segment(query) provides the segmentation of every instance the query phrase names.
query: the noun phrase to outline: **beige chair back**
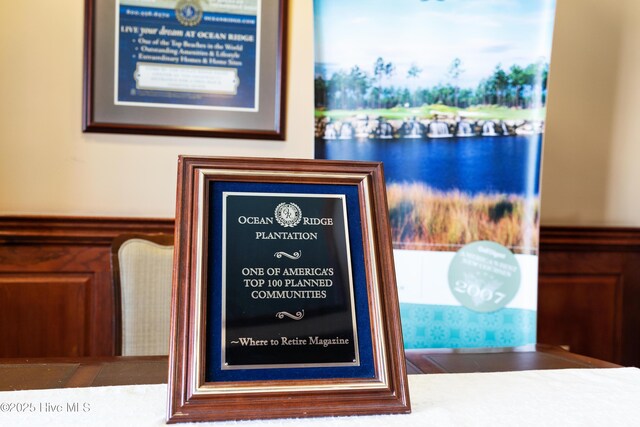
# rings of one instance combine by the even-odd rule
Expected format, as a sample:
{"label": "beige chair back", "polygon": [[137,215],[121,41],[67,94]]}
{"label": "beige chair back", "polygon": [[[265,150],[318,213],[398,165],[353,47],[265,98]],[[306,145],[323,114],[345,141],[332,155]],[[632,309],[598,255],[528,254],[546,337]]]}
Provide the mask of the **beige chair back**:
{"label": "beige chair back", "polygon": [[168,355],[170,327],[170,310],[173,264],[173,237],[169,235],[124,235],[114,240],[112,251],[112,267],[114,274],[114,297],[116,309],[116,353],[125,356]]}

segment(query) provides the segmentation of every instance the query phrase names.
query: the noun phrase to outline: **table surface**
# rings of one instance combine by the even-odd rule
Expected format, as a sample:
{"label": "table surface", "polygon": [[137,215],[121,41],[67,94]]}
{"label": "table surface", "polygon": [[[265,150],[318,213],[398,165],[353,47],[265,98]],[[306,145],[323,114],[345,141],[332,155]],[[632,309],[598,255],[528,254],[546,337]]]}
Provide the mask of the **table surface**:
{"label": "table surface", "polygon": [[[0,359],[0,391],[126,385],[149,384],[162,384],[167,382],[168,360],[167,356],[147,356],[141,357],[56,358]],[[621,366],[612,363],[574,354],[557,347],[539,345],[523,348],[493,350],[444,350],[440,349],[406,350],[407,373],[414,374],[493,372],[579,368],[612,368]]]}

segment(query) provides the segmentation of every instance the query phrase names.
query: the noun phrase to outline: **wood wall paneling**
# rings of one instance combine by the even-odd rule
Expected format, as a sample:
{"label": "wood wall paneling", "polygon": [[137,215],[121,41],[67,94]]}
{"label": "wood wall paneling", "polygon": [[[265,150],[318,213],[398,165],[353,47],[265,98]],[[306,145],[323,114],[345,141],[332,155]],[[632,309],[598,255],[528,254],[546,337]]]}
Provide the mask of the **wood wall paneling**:
{"label": "wood wall paneling", "polygon": [[638,331],[640,324],[640,229],[592,227],[542,227],[540,237],[538,323],[538,341],[548,344],[569,345],[572,352],[603,359],[626,366],[640,366],[640,335]]}
{"label": "wood wall paneling", "polygon": [[603,360],[618,360],[621,341],[622,283],[618,275],[576,275],[541,275],[539,282],[538,327],[538,341],[566,346],[569,350],[588,355]]}
{"label": "wood wall paneling", "polygon": [[0,357],[77,356],[115,355],[115,336],[113,292],[110,258],[111,241],[118,235],[135,232],[150,234],[173,232],[173,220],[61,217],[0,217]]}
{"label": "wood wall paneling", "polygon": [[16,355],[31,356],[83,356],[89,354],[88,342],[90,323],[86,315],[90,312],[92,274],[62,274],[41,274],[27,275],[0,274],[0,357],[12,357]]}
{"label": "wood wall paneling", "polygon": [[[115,354],[115,333],[112,278],[109,257],[111,241],[118,235],[129,233],[152,234],[173,232],[174,219],[100,218],[76,217],[16,217],[0,217],[0,357],[69,356],[98,356]],[[640,256],[640,229],[622,228],[543,227],[540,234],[538,341],[545,344],[568,345],[573,352],[629,366],[640,366]]]}

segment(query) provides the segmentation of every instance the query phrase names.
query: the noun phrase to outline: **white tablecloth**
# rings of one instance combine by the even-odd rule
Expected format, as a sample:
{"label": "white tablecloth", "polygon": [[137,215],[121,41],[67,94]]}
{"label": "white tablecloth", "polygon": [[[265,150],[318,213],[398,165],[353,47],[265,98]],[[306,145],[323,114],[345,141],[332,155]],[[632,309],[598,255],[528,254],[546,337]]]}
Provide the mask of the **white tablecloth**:
{"label": "white tablecloth", "polygon": [[[237,426],[364,426],[368,427],[421,426],[640,426],[640,368],[620,368],[616,369],[583,369],[462,374],[410,375],[409,380],[413,413],[406,415],[274,420],[239,422],[207,423],[196,425]],[[163,385],[128,386],[0,392],[0,426],[138,426],[165,426],[167,386]]]}

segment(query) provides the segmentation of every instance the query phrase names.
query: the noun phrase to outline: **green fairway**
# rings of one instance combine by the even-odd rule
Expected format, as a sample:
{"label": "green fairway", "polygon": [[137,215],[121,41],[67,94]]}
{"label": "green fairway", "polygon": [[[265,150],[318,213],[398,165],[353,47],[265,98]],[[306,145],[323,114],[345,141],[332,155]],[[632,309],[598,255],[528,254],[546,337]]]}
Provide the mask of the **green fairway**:
{"label": "green fairway", "polygon": [[421,119],[433,119],[437,115],[442,117],[447,116],[452,118],[458,116],[472,120],[542,120],[545,115],[545,108],[531,109],[521,109],[490,105],[473,106],[468,108],[460,108],[447,106],[439,104],[412,108],[396,107],[388,109],[333,110],[327,111],[318,109],[314,112],[316,117],[327,117],[336,120],[342,120],[359,116],[367,116],[371,118],[382,117],[389,120],[401,120],[414,117]]}

